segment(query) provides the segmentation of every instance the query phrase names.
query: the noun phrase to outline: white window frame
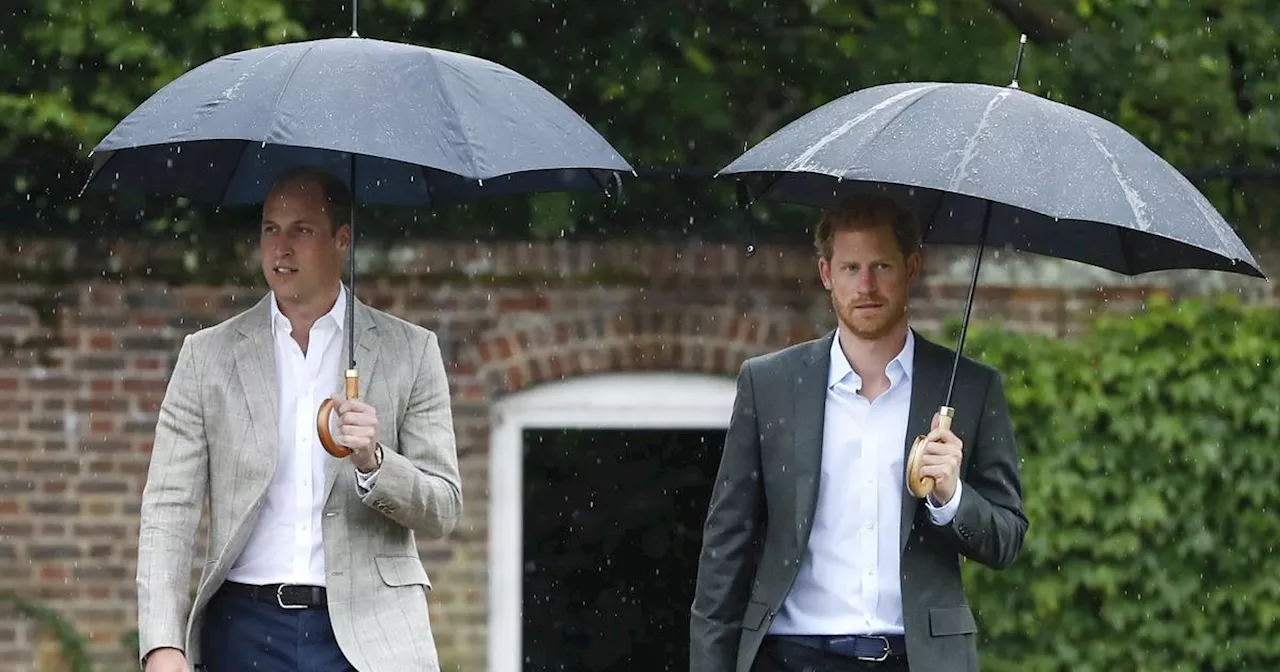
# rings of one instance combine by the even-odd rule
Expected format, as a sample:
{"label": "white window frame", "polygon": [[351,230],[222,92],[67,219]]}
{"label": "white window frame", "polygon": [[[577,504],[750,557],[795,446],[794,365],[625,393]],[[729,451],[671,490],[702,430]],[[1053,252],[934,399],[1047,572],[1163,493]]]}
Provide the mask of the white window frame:
{"label": "white window frame", "polygon": [[488,669],[492,672],[520,672],[522,665],[523,432],[528,429],[727,429],[737,386],[733,378],[697,373],[652,372],[630,372],[593,375],[539,385],[497,400],[492,407],[489,465]]}

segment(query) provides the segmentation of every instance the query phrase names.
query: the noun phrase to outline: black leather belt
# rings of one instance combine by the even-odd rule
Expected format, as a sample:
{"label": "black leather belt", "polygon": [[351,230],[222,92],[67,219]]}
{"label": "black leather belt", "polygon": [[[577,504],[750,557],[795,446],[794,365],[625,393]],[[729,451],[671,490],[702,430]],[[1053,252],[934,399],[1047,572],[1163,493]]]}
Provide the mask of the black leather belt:
{"label": "black leather belt", "polygon": [[857,660],[874,662],[885,661],[891,657],[904,656],[906,652],[905,636],[899,635],[859,635],[837,636],[785,635],[775,635],[777,640],[857,659]]}
{"label": "black leather belt", "polygon": [[323,587],[306,585],[284,584],[252,585],[226,581],[220,589],[232,595],[248,597],[254,600],[273,603],[284,609],[327,608],[327,590]]}

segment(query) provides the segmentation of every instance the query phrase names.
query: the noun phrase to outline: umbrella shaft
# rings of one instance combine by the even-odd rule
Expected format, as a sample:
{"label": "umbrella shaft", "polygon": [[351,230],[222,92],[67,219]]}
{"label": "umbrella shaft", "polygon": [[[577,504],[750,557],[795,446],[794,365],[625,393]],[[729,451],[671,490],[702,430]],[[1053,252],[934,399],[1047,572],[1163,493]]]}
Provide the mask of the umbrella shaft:
{"label": "umbrella shaft", "polygon": [[356,166],[356,155],[353,151],[350,155],[350,171],[351,209],[349,220],[349,289],[347,305],[347,328],[349,363],[349,369],[356,370],[356,362],[354,353],[355,341],[354,305],[355,301],[356,264],[355,247],[356,242],[355,221],[355,210],[357,199]]}
{"label": "umbrella shaft", "polygon": [[958,366],[963,350],[972,310],[980,268],[991,218],[992,203],[989,199],[985,204],[982,229],[968,292],[961,330],[959,336],[950,378],[948,385],[944,406],[951,407],[951,402]]}

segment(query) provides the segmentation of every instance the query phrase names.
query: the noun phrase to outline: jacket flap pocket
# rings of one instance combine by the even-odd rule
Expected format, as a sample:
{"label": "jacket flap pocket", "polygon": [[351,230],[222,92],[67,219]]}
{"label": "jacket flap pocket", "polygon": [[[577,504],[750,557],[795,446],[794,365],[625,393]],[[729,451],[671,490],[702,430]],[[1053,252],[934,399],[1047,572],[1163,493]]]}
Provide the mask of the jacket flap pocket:
{"label": "jacket flap pocket", "polygon": [[767,605],[760,602],[750,601],[744,611],[742,622],[742,628],[749,630],[755,630],[759,629],[766,615],[769,610]]}
{"label": "jacket flap pocket", "polygon": [[929,609],[930,631],[933,636],[943,636],[976,633],[976,623],[969,606],[958,606],[960,607],[934,608]]}
{"label": "jacket flap pocket", "polygon": [[381,577],[386,585],[391,586],[421,585],[431,588],[431,584],[419,558],[411,556],[377,556],[375,560],[377,568]]}

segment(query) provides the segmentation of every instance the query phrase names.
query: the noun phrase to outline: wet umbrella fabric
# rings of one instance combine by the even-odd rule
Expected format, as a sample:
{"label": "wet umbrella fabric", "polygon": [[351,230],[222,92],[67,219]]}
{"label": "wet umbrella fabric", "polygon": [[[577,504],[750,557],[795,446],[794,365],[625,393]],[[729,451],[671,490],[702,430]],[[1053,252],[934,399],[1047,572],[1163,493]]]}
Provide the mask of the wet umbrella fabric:
{"label": "wet umbrella fabric", "polygon": [[356,202],[419,207],[445,206],[488,196],[606,188],[614,174],[634,172],[617,151],[573,110],[538,84],[502,65],[460,53],[353,36],[291,43],[232,53],[196,67],[164,87],[127,116],[93,149],[94,166],[86,187],[133,189],[219,204],[257,203],[264,199],[274,176],[295,165],[320,166],[341,177],[353,190]]}
{"label": "wet umbrella fabric", "polygon": [[1180,268],[1219,270],[1264,277],[1254,257],[1210,203],[1182,174],[1120,127],[1094,115],[1014,88],[972,83],[919,82],[882,85],[854,92],[816,109],[768,137],[721,170],[717,176],[742,179],[754,197],[822,207],[851,190],[869,187],[897,194],[912,206],[921,220],[925,243],[990,245],[1078,261],[1125,274]]}

